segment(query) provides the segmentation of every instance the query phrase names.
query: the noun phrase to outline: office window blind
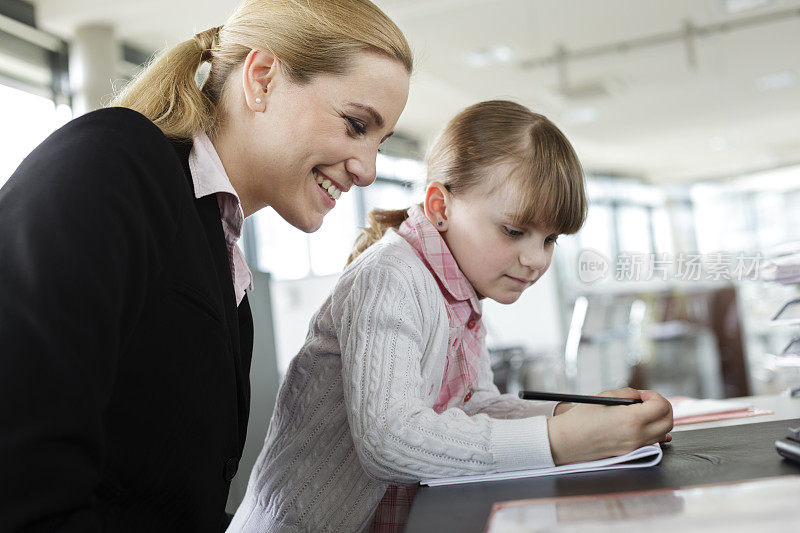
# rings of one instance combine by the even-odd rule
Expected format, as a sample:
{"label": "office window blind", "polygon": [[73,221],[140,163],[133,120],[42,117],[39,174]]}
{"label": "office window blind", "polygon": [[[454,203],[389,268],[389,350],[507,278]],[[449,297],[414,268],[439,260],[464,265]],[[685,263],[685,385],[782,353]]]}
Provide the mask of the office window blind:
{"label": "office window blind", "polygon": [[52,99],[57,103],[68,103],[67,44],[59,38],[36,28],[25,22],[17,20],[0,12],[0,83]]}

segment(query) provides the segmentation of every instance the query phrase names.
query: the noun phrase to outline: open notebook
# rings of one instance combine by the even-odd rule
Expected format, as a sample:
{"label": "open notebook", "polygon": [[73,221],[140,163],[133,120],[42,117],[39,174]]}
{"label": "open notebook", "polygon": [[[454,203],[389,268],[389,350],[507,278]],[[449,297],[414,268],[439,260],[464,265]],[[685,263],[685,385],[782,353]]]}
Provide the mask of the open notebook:
{"label": "open notebook", "polygon": [[421,480],[420,485],[439,486],[466,483],[505,480],[556,475],[581,472],[588,472],[618,469],[640,468],[656,465],[661,461],[663,453],[658,443],[640,448],[622,456],[612,457],[594,461],[570,464],[554,467],[497,473],[493,474],[463,476]]}

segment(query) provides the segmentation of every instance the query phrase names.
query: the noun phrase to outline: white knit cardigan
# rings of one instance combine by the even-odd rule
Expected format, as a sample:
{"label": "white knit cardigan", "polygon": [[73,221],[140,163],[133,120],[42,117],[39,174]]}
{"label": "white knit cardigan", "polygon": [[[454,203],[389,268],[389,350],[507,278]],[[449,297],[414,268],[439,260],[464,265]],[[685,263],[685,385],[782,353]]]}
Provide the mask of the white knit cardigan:
{"label": "white knit cardigan", "polygon": [[443,379],[449,330],[445,301],[435,279],[407,241],[391,230],[347,268],[328,299],[313,318],[304,345],[291,364],[282,385],[263,448],[249,480],[247,492],[228,531],[267,532],[358,532],[366,528],[388,484],[413,484],[424,478],[478,474],[552,466],[545,416],[552,416],[554,404],[525,401],[510,395],[501,395],[495,386],[485,346],[479,366],[478,383],[469,402],[437,415],[432,409]]}

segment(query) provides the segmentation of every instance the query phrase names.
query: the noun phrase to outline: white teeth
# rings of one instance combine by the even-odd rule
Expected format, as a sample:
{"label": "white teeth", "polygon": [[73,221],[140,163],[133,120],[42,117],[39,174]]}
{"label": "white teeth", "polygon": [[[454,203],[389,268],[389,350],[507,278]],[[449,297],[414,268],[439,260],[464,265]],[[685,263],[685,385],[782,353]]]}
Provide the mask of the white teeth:
{"label": "white teeth", "polygon": [[317,184],[327,192],[329,196],[335,200],[339,199],[342,193],[335,184],[328,179],[323,178],[315,172],[315,180]]}

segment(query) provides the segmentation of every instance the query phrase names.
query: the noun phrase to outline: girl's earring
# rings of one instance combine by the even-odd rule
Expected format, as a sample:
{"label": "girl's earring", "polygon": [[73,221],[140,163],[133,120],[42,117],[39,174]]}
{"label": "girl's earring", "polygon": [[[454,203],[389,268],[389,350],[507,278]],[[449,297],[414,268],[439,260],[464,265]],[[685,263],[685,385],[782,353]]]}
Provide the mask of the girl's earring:
{"label": "girl's earring", "polygon": [[440,221],[437,223],[440,228],[443,224],[443,223],[444,222]]}

